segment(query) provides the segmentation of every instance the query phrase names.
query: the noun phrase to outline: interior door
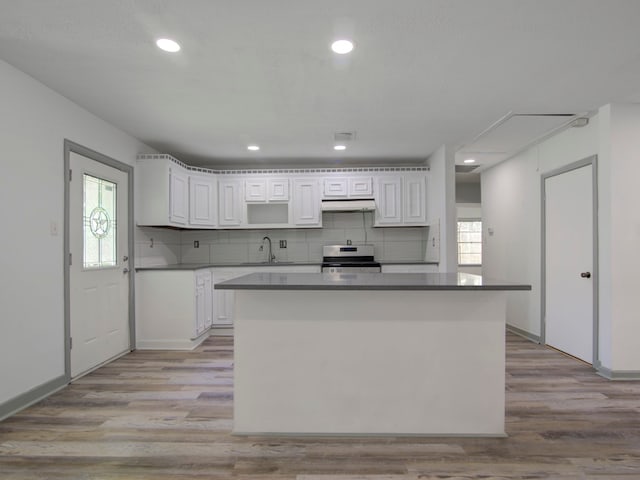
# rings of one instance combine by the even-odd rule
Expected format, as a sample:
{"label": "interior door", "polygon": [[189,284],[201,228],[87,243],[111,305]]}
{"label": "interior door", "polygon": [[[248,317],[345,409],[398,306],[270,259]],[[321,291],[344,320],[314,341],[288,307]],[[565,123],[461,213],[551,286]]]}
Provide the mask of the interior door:
{"label": "interior door", "polygon": [[129,314],[128,189],[129,174],[74,152],[70,152],[69,165],[72,173],[69,189],[69,245],[71,254],[69,272],[71,349],[70,354],[71,378],[76,377],[129,350],[130,345]]}
{"label": "interior door", "polygon": [[594,328],[593,293],[593,271],[594,245],[592,165],[590,164],[545,179],[545,343],[589,363],[593,363]]}

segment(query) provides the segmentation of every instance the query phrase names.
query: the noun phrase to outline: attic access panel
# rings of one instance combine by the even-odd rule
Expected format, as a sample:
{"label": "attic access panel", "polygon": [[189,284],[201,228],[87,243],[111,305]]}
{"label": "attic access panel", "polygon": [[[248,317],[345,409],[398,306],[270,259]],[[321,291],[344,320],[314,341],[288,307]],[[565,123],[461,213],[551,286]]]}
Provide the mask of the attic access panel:
{"label": "attic access panel", "polygon": [[505,154],[514,153],[532,144],[538,140],[570,122],[575,117],[574,113],[568,114],[510,114],[497,122],[474,139],[471,143],[464,146],[458,153],[501,153]]}

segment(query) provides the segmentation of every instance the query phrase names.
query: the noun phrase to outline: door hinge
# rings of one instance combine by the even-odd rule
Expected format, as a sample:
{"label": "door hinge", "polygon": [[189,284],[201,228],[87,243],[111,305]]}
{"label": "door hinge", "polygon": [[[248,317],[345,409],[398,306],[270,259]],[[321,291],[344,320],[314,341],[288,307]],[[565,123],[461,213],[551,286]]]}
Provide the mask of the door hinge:
{"label": "door hinge", "polygon": [[73,346],[72,337],[70,337],[69,342],[69,349],[72,349]]}
{"label": "door hinge", "polygon": [[72,181],[72,169],[69,169],[69,181]]}
{"label": "door hinge", "polygon": [[69,264],[71,267],[72,263],[72,253],[69,253]]}

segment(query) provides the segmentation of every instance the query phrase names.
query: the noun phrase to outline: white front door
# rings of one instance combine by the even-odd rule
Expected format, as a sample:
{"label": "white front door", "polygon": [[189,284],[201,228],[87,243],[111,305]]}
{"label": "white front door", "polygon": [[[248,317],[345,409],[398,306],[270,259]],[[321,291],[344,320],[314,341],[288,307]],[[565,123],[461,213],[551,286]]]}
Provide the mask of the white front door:
{"label": "white front door", "polygon": [[594,328],[593,295],[593,240],[594,236],[593,215],[592,164],[545,178],[545,343],[589,363],[593,363]]}
{"label": "white front door", "polygon": [[69,242],[71,261],[69,276],[70,298],[70,329],[71,343],[70,356],[71,378],[76,377],[129,350],[130,344],[129,322],[128,183],[129,179],[127,173],[70,151],[69,164],[72,174],[69,190]]}

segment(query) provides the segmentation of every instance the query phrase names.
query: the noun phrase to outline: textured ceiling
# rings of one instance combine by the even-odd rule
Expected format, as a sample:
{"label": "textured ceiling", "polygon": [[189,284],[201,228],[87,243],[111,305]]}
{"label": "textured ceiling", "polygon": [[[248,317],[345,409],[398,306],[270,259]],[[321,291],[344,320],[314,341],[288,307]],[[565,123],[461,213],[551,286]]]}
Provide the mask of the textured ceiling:
{"label": "textured ceiling", "polygon": [[[509,112],[576,113],[592,111],[605,104],[640,97],[640,1],[568,0],[178,0],[0,0],[0,58],[165,154],[169,153],[188,163],[204,165],[318,165],[322,163],[420,163],[442,144],[465,145]],[[351,55],[338,58],[328,47],[338,37],[351,37],[357,46]],[[357,131],[357,137],[344,153],[332,151],[335,131]],[[165,54],[154,47],[155,38],[167,36],[178,40],[184,49],[178,54]],[[247,152],[247,143],[260,143],[260,153]]]}

